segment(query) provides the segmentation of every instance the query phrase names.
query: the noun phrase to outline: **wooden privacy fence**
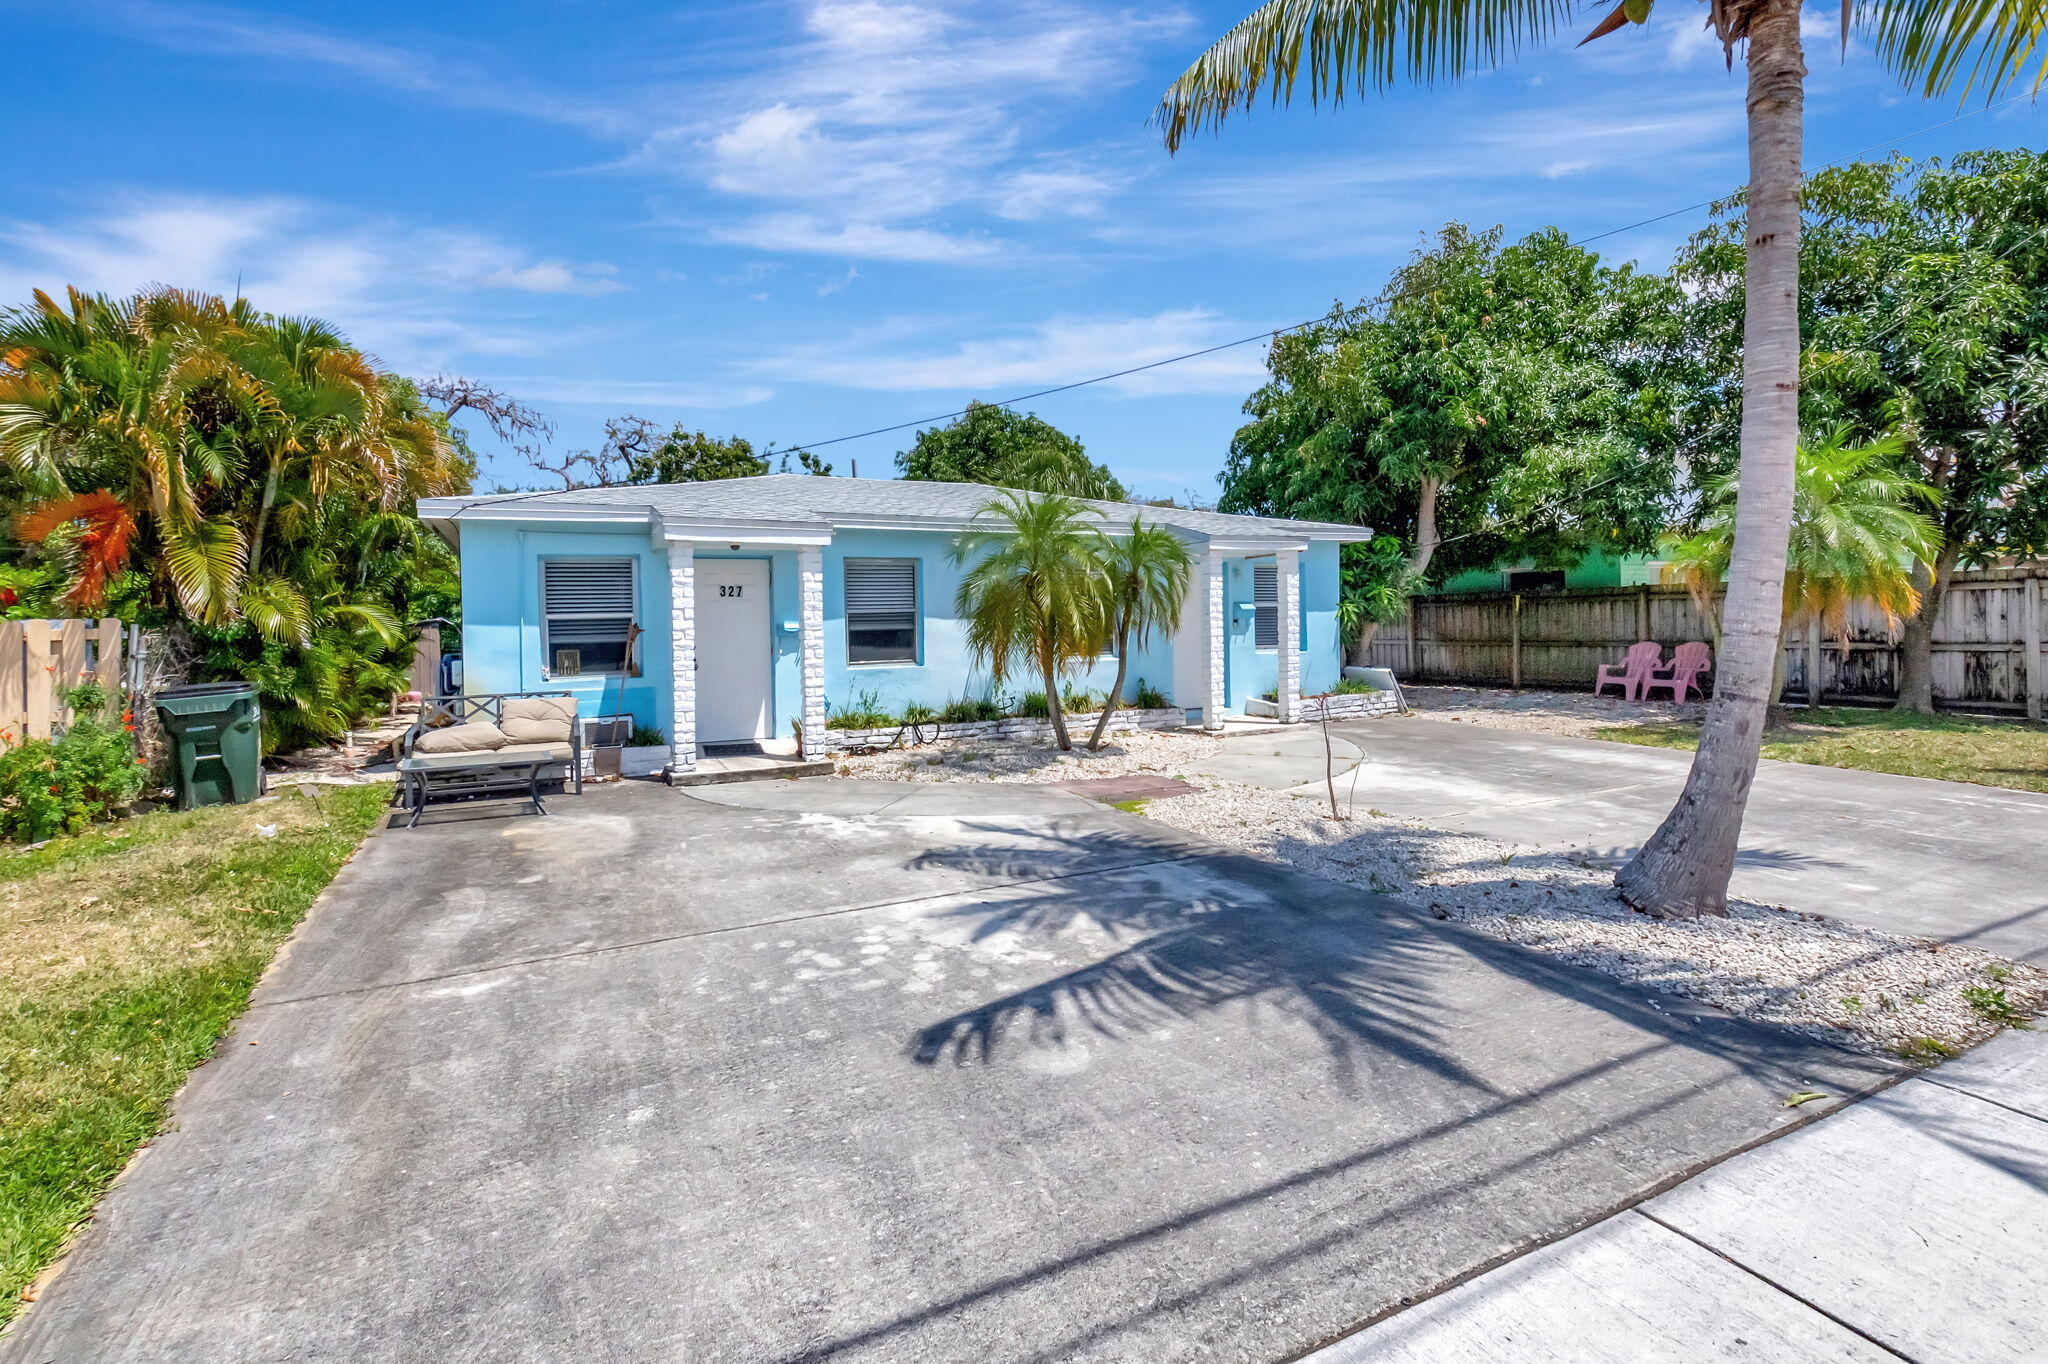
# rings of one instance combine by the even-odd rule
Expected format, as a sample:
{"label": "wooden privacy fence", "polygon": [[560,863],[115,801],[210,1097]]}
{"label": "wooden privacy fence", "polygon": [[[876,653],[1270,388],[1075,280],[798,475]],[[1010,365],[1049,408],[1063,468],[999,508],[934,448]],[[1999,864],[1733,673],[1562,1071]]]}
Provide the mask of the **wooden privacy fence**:
{"label": "wooden privacy fence", "polygon": [[26,738],[49,738],[54,725],[70,719],[58,700],[64,691],[86,681],[96,681],[119,693],[122,686],[123,623],[110,619],[0,621],[0,747],[10,747]]}
{"label": "wooden privacy fence", "polygon": [[[1669,649],[1686,640],[1714,641],[1711,625],[1682,586],[1651,586],[1550,592],[1461,594],[1414,598],[1408,615],[1381,627],[1366,650],[1366,664],[1391,668],[1405,681],[1521,686],[1589,686],[1598,664],[1618,661],[1629,643],[1653,639]],[[2048,566],[1956,574],[1935,623],[1932,663],[1934,699],[1941,705],[1975,710],[2020,712],[2039,719],[2048,690],[2048,661],[2043,660],[2043,620],[2048,614]],[[1839,636],[1810,629],[1787,641],[1785,697],[1808,700],[1808,677],[1817,673],[1821,702],[1875,702],[1897,698],[1898,634],[1871,608],[1851,613],[1846,651]]]}

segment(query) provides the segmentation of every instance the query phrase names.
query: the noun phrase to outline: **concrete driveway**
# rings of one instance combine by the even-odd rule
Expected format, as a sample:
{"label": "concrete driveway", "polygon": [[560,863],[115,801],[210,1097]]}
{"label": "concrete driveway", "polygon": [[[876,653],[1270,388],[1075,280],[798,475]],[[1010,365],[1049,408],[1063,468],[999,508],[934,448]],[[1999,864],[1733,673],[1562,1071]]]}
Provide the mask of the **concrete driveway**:
{"label": "concrete driveway", "polygon": [[[1761,765],[1747,812],[1733,889],[1755,900],[1831,915],[1882,930],[1962,942],[2019,960],[2048,963],[2048,796],[1941,781],[1765,760]],[[1578,847],[1619,865],[1655,829],[1681,790],[1692,755],[1686,752],[1435,720],[1404,717],[1332,726],[1363,758],[1341,787],[1358,804],[1443,828],[1554,848]],[[1321,781],[1320,741],[1311,761],[1298,759],[1299,782]]]}
{"label": "concrete driveway", "polygon": [[1891,1078],[1886,1065],[1576,973],[1369,895],[1230,854],[1058,791],[813,780],[678,792],[634,782],[556,801],[549,819],[472,806],[374,837],[313,912],[234,1035],[180,1096],[172,1129],[137,1158],[57,1279],[0,1345],[6,1362],[431,1360],[1283,1360],[1409,1298],[1571,1228],[1828,1106],[1784,1107],[1794,1089],[1853,1095]]}

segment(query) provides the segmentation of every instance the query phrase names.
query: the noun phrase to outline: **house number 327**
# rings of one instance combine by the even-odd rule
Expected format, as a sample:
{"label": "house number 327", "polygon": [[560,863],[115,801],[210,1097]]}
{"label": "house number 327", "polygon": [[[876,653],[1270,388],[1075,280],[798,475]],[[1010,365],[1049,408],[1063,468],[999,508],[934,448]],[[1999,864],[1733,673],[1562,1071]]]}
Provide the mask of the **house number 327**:
{"label": "house number 327", "polygon": [[738,598],[743,595],[743,584],[720,584],[719,589],[719,596],[729,598]]}

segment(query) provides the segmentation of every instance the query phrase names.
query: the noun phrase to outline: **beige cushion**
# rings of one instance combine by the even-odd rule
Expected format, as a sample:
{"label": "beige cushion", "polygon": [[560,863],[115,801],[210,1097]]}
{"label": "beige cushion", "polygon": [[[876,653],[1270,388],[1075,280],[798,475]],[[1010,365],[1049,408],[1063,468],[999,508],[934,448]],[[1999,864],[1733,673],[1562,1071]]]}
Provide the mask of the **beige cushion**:
{"label": "beige cushion", "polygon": [[502,701],[499,726],[509,741],[517,743],[568,743],[576,713],[575,699],[564,697],[516,697]]}
{"label": "beige cushion", "polygon": [[511,763],[540,760],[566,765],[572,757],[569,744],[554,745],[512,745],[492,751],[484,750],[468,752],[434,753],[415,753],[412,762],[417,768],[433,770],[457,770],[466,766],[500,762]]}
{"label": "beige cushion", "polygon": [[508,742],[507,735],[496,726],[484,720],[428,730],[420,735],[415,742],[413,751],[421,753],[466,753],[500,749]]}

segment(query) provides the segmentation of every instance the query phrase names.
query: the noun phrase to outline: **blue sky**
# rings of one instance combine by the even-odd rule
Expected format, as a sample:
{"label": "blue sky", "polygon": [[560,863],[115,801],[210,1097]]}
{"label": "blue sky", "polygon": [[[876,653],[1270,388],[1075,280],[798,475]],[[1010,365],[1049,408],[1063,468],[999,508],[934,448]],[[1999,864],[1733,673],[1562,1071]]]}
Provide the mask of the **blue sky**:
{"label": "blue sky", "polygon": [[[1163,85],[1251,3],[1181,5],[775,0],[712,5],[603,0],[320,6],[77,0],[8,12],[10,133],[0,231],[0,302],[39,287],[242,289],[265,308],[323,315],[394,367],[419,376],[452,371],[495,383],[558,421],[557,451],[596,444],[605,417],[630,412],[786,447],[1024,393],[1297,321],[1374,291],[1423,233],[1448,219],[1596,233],[1725,192],[1742,179],[1742,83],[1699,27],[1703,5],[1665,0],[1652,23],[1575,52],[1563,45],[1462,85],[1362,100],[1336,111],[1263,109],[1168,159],[1144,122]],[[1144,493],[1209,495],[1242,402],[1261,374],[1258,345],[1031,403]],[[1810,15],[1809,165],[1896,139],[1958,112],[1902,94],[1856,46],[1840,60],[1829,6]],[[1915,155],[2039,143],[2041,111],[2022,102],[1903,143]],[[1691,214],[1601,241],[1603,252],[1661,267],[1698,220]],[[821,449],[841,473],[886,474],[907,432]],[[530,484],[541,476],[495,454],[481,483]]]}

